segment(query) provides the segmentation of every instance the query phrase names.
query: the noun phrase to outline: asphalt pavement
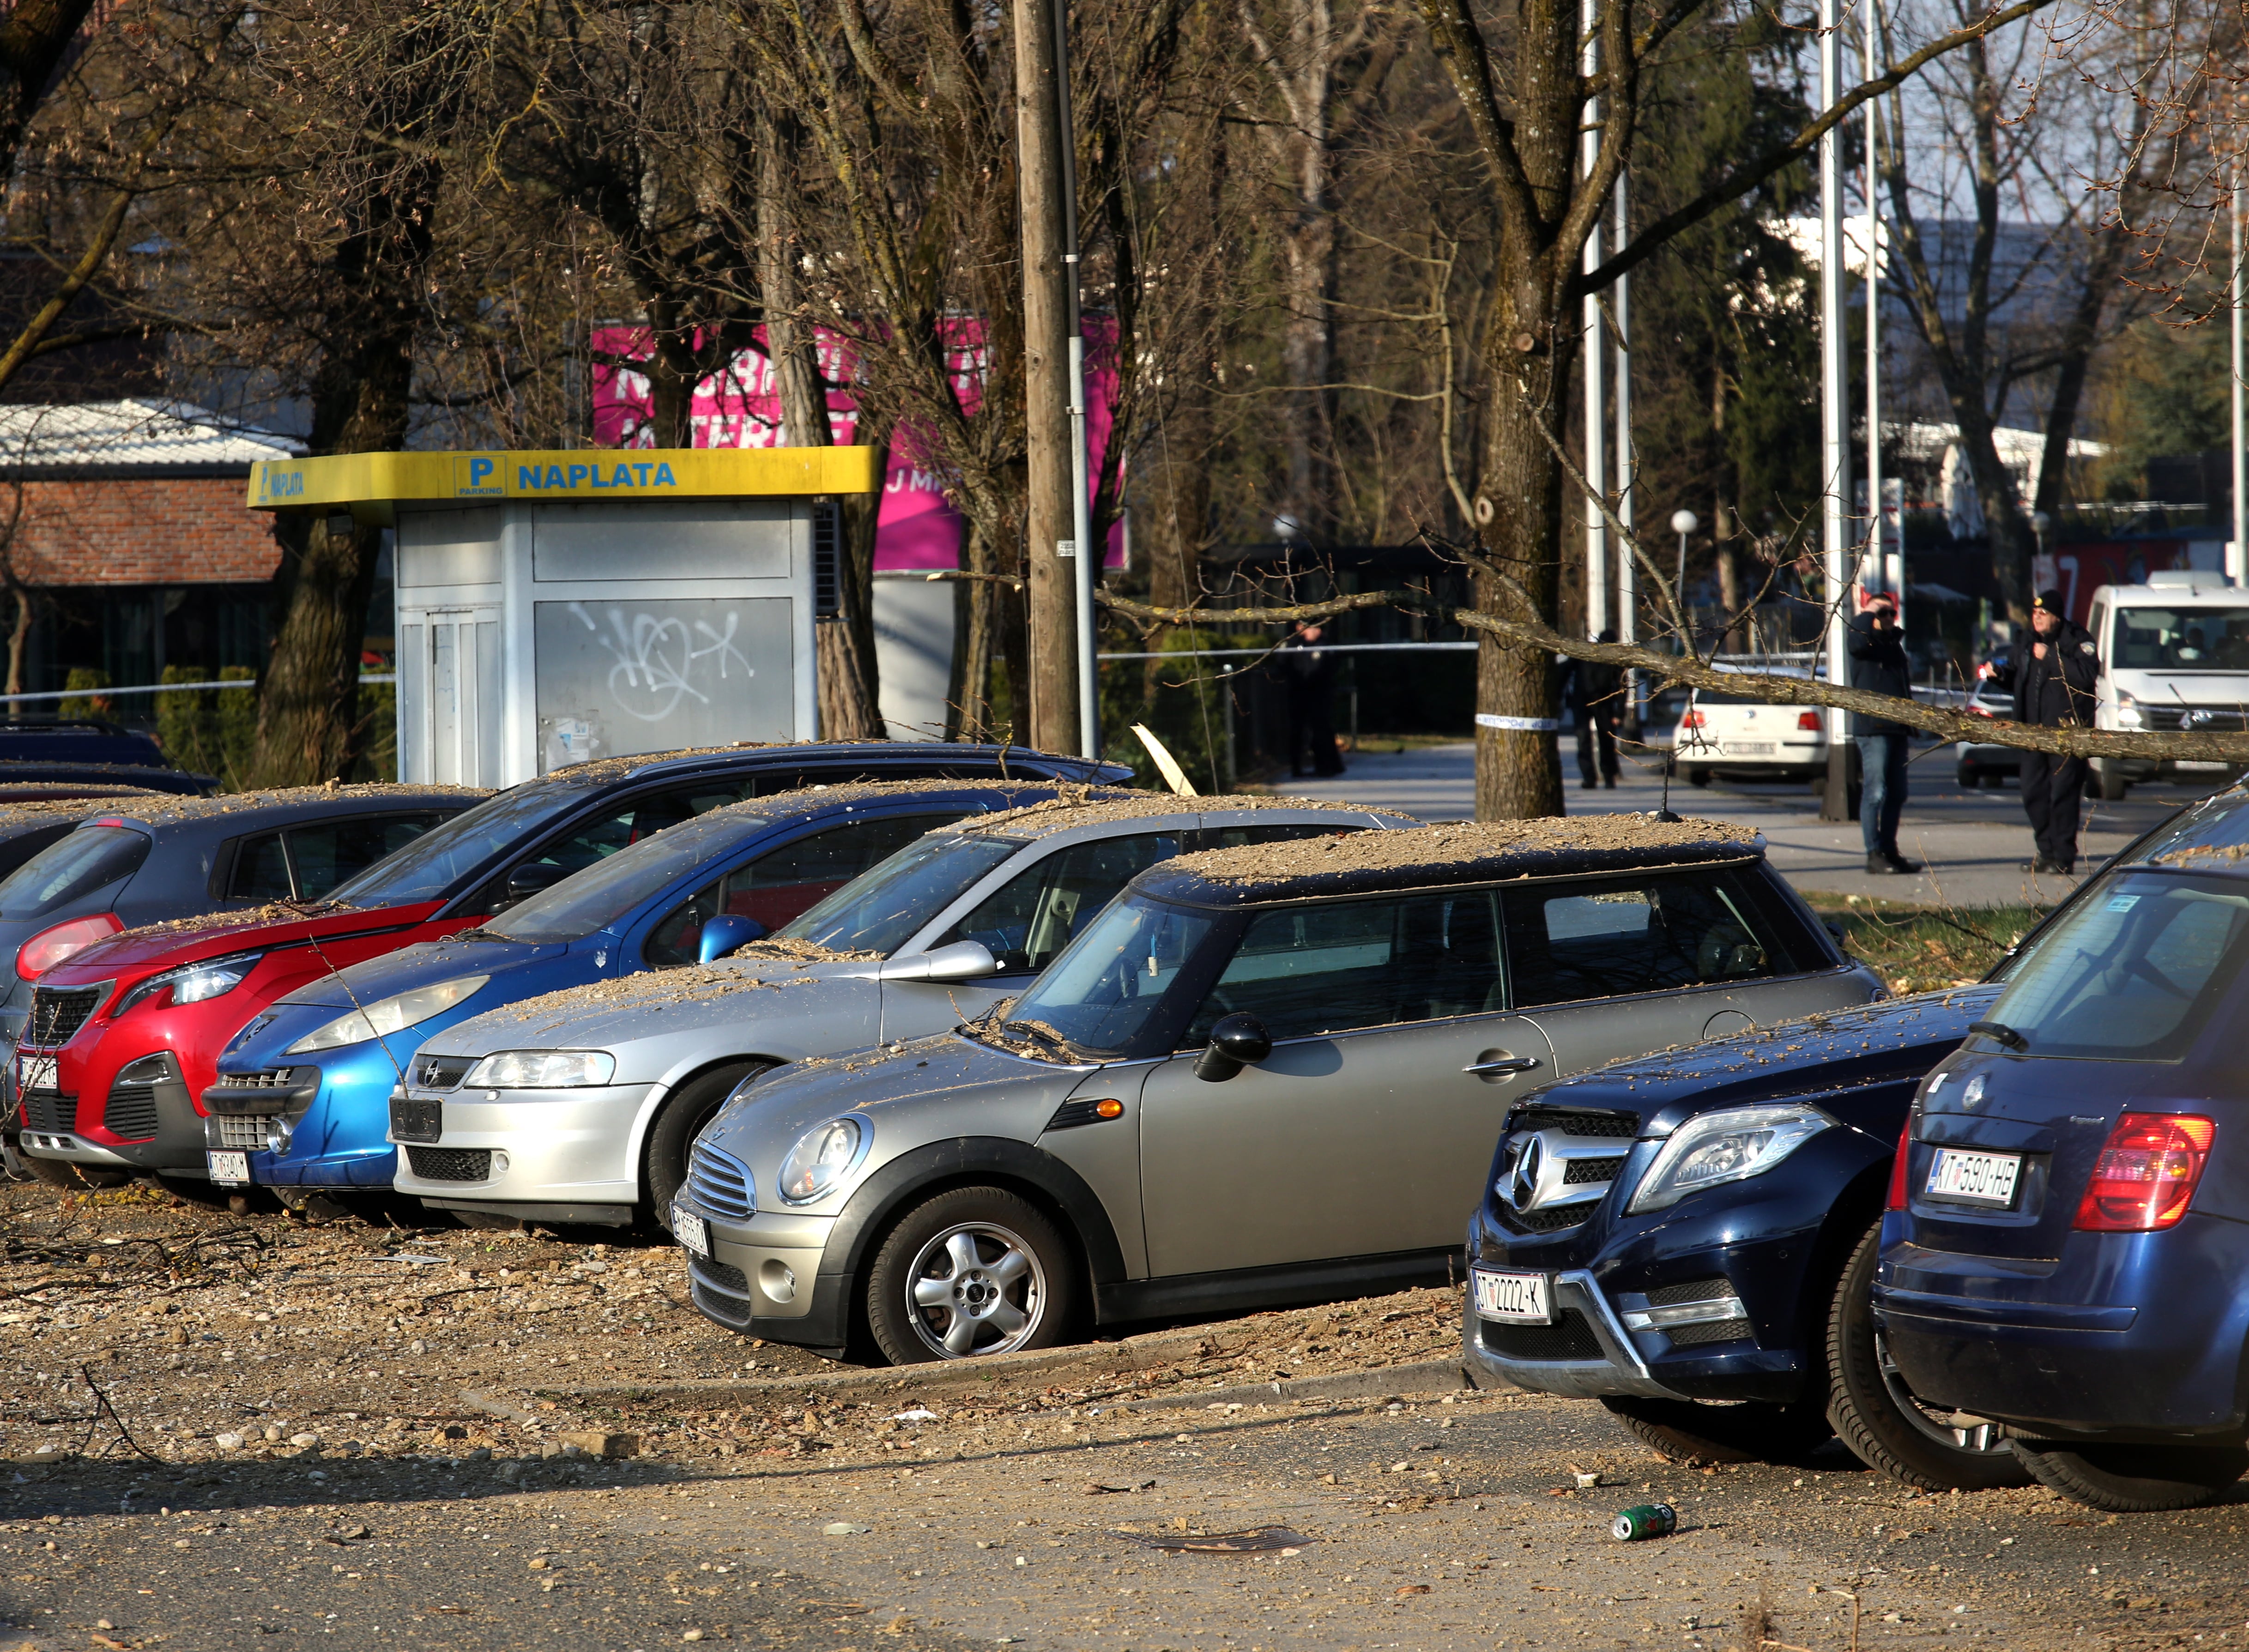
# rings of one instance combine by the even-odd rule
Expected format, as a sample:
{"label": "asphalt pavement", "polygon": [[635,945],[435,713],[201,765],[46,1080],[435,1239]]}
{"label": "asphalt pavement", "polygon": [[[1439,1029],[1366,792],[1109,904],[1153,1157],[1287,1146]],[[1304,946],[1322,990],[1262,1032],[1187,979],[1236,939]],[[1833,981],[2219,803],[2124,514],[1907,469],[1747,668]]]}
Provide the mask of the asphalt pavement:
{"label": "asphalt pavement", "polygon": [[[1922,905],[1972,908],[2053,904],[2074,888],[2077,880],[2028,872],[2033,846],[2019,792],[2010,782],[2004,790],[1964,789],[1957,784],[1950,746],[1922,748],[1909,771],[1909,794],[1899,834],[1902,851],[1925,868],[1911,876],[1869,874],[1858,823],[1823,823],[1808,785],[1714,781],[1699,790],[1675,780],[1667,788],[1659,764],[1626,763],[1617,788],[1587,792],[1577,785],[1573,749],[1566,752],[1570,813],[1653,810],[1668,804],[1680,812],[1749,825],[1765,835],[1772,864],[1801,889]],[[1396,808],[1430,821],[1474,818],[1473,747],[1465,742],[1394,753],[1365,752],[1347,756],[1347,773],[1331,780],[1276,779],[1273,791],[1317,799]],[[2079,870],[2081,874],[2180,806],[2215,789],[2207,785],[2136,785],[2122,802],[2084,802]]]}

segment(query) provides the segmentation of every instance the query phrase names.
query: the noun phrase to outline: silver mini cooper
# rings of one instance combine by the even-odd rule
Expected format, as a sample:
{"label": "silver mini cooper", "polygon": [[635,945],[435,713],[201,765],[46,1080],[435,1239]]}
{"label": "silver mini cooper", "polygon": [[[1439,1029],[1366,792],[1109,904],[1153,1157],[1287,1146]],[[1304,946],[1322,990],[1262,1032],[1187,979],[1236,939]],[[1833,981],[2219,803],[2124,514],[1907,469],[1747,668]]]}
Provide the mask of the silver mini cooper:
{"label": "silver mini cooper", "polygon": [[1095,1324],[1346,1296],[1445,1278],[1510,1104],[1530,1086],[1615,1059],[1867,1001],[1882,993],[1765,863],[1761,839],[1725,825],[1631,815],[1424,828],[1201,852],[1145,870],[1021,994],[948,1032],[794,1066],[740,1086],[697,1141],[672,1228],[691,1252],[692,1299],[714,1321],[757,1336],[839,1352],[865,1337],[898,1364],[1041,1346]]}

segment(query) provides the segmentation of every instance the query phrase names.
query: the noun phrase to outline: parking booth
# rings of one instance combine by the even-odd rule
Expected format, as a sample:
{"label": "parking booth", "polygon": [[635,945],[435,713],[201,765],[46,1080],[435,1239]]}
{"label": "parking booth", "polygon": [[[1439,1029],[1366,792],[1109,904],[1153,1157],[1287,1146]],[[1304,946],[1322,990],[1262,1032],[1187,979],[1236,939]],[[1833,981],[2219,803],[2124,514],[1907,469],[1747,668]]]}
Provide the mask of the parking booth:
{"label": "parking booth", "polygon": [[833,497],[876,490],[872,449],[845,448],[379,453],[258,462],[248,483],[251,508],[350,517],[394,531],[399,779],[503,787],[592,758],[745,741],[808,739],[817,736],[815,622],[835,611],[839,520]]}

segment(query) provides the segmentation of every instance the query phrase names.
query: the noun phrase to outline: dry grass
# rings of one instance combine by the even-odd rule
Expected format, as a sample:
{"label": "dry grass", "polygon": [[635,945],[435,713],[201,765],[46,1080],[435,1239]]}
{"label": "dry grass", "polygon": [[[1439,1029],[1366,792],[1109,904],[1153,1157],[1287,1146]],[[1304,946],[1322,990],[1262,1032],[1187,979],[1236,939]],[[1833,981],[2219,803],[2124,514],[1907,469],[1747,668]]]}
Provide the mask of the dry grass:
{"label": "dry grass", "polygon": [[2007,949],[2045,915],[2045,908],[2013,907],[1968,909],[1909,908],[1827,895],[1812,899],[1822,917],[1837,921],[1845,930],[1847,949],[1877,970],[1894,992],[1908,993],[1966,984],[1983,978]]}

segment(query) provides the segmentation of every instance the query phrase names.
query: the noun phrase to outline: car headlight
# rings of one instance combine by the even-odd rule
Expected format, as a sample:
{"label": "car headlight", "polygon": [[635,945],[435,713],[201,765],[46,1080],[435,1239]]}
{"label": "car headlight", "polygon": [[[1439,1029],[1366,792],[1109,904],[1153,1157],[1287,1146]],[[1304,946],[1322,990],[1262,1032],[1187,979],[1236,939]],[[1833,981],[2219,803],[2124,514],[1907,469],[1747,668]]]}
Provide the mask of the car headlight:
{"label": "car headlight", "polygon": [[606,1052],[550,1051],[530,1050],[499,1052],[478,1061],[464,1080],[464,1086],[500,1089],[538,1089],[607,1085],[616,1071],[614,1057]]}
{"label": "car headlight", "polygon": [[465,999],[486,983],[490,977],[480,975],[457,978],[414,990],[353,1011],[328,1023],[289,1046],[285,1054],[301,1054],[381,1038],[426,1019]]}
{"label": "car headlight", "polygon": [[1708,1187],[1746,1179],[1766,1172],[1782,1162],[1804,1141],[1834,1125],[1835,1120],[1814,1106],[1792,1104],[1770,1104],[1719,1110],[1691,1120],[1679,1128],[1660,1150],[1627,1207],[1629,1215],[1667,1208],[1688,1195]]}
{"label": "car headlight", "polygon": [[264,954],[251,953],[213,958],[160,973],[128,990],[114,1014],[120,1015],[166,987],[171,990],[171,1002],[175,1004],[196,1003],[224,995],[237,987],[256,966]]}
{"label": "car headlight", "polygon": [[2135,696],[2128,692],[2119,690],[2116,696],[2115,723],[2120,730],[2141,729],[2144,723],[2144,716]]}
{"label": "car headlight", "polygon": [[862,1160],[870,1139],[866,1127],[858,1118],[847,1115],[815,1127],[798,1140],[783,1161],[779,1179],[779,1195],[788,1204],[812,1203],[834,1190]]}

